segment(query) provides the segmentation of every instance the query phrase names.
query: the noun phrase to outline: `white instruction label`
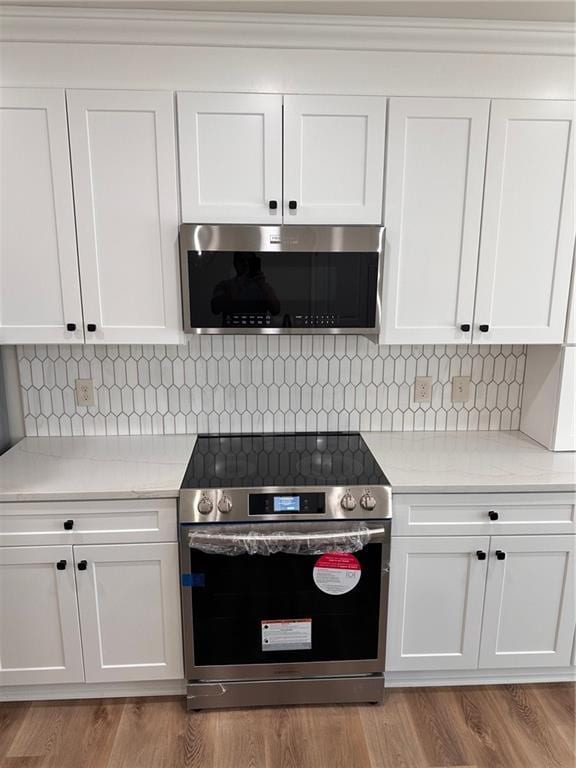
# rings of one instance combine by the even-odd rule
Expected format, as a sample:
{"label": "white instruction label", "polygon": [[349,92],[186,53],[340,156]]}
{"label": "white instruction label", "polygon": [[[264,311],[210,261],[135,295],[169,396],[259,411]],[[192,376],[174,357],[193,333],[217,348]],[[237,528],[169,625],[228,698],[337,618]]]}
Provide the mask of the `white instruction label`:
{"label": "white instruction label", "polygon": [[311,631],[312,627],[312,619],[295,619],[291,620],[264,620],[261,622],[262,632],[262,651],[278,651],[307,650],[311,649],[312,645]]}
{"label": "white instruction label", "polygon": [[359,560],[352,554],[335,552],[322,555],[316,562],[313,572],[313,578],[316,585],[323,592],[330,595],[341,595],[351,591],[359,583],[361,576],[361,566]]}

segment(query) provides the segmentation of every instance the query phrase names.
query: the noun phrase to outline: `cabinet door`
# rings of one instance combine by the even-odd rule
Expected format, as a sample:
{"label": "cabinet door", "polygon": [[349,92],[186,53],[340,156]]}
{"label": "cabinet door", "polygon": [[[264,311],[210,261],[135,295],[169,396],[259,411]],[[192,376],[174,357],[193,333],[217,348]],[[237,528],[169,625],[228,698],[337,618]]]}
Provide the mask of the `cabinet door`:
{"label": "cabinet door", "polygon": [[415,538],[393,537],[391,549],[389,606],[386,670],[430,670],[477,669],[487,563],[487,559],[478,559],[477,552],[488,553],[490,537],[429,537]]}
{"label": "cabinet door", "polygon": [[[165,92],[95,91],[68,91],[69,122],[86,339],[90,343],[177,343],[181,341],[180,296],[178,257],[178,218],[173,95]],[[94,332],[88,331],[88,324],[97,326]]]}
{"label": "cabinet door", "polygon": [[272,224],[281,222],[282,214],[282,96],[276,95],[178,93],[179,150],[182,215],[183,221],[189,223],[249,223]]}
{"label": "cabinet door", "polygon": [[[5,88],[0,91],[0,343],[20,344],[37,343],[75,343],[84,341],[77,256],[64,92],[59,90]],[[67,331],[67,324],[75,324],[75,330]]]}
{"label": "cabinet door", "polygon": [[386,99],[381,97],[323,96],[284,96],[284,223],[313,224],[380,224],[382,220],[383,175],[386,125]]}
{"label": "cabinet door", "polygon": [[[82,682],[84,678],[72,546],[43,546],[39,547],[12,547],[0,548],[0,684],[9,685]],[[57,563],[64,565],[64,569],[57,569]]]}
{"label": "cabinet door", "polygon": [[505,536],[492,538],[485,601],[480,661],[480,668],[549,667],[569,666],[576,619],[574,580],[575,576],[574,561],[576,535],[558,536]]}
{"label": "cabinet door", "polygon": [[489,110],[489,100],[429,98],[399,98],[390,100],[385,204],[386,248],[381,343],[393,344],[430,343],[471,343]]}
{"label": "cabinet door", "polygon": [[[566,101],[540,101],[505,100],[492,102],[489,136],[474,332],[474,343],[563,343],[574,241],[574,103]],[[480,326],[487,326],[488,331],[480,332]]]}
{"label": "cabinet door", "polygon": [[86,682],[100,682],[163,679],[177,679],[182,677],[182,651],[179,586],[178,550],[176,542],[132,545],[78,546],[74,548],[77,569],[85,565],[85,569],[77,571],[78,594],[86,677]]}

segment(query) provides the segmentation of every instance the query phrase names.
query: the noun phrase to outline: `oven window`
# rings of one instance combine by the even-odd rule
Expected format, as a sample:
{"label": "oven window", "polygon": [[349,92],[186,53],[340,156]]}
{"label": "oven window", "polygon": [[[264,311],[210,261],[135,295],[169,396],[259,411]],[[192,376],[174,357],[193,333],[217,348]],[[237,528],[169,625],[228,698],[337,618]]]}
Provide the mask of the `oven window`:
{"label": "oven window", "polygon": [[[185,591],[192,601],[194,648],[194,657],[196,666],[316,661],[365,660],[377,658],[378,653],[382,544],[370,544],[354,555],[360,563],[361,577],[355,587],[344,594],[328,594],[315,585],[312,569],[320,557],[287,554],[226,556],[191,550],[191,571],[200,577],[196,580],[203,585]],[[262,621],[277,620],[311,619],[311,647],[300,650],[262,650]]]}
{"label": "oven window", "polygon": [[188,251],[190,311],[192,328],[307,327],[374,328],[376,320],[378,265],[378,253],[342,252],[338,253],[197,251]]}

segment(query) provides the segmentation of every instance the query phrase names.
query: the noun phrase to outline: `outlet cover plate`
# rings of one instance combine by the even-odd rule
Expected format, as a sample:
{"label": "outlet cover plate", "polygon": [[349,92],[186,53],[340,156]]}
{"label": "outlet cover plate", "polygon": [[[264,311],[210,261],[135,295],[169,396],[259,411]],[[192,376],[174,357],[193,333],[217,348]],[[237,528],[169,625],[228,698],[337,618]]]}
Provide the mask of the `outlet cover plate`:
{"label": "outlet cover plate", "polygon": [[452,402],[467,402],[470,398],[470,376],[454,376],[452,379]]}
{"label": "outlet cover plate", "polygon": [[414,402],[431,402],[432,381],[432,377],[427,377],[419,376],[421,377],[416,377],[414,387]]}
{"label": "outlet cover plate", "polygon": [[92,379],[75,379],[75,386],[76,404],[80,407],[89,407],[95,405],[94,383]]}

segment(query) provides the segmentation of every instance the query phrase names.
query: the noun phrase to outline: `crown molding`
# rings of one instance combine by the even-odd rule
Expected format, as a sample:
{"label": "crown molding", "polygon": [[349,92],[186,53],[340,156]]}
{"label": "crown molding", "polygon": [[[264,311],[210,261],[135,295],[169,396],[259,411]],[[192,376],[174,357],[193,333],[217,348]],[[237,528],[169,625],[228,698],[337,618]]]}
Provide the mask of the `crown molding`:
{"label": "crown molding", "polygon": [[280,14],[226,13],[90,8],[58,8],[22,6],[0,6],[0,41],[13,42],[191,46],[419,52],[575,56],[575,26],[570,23],[512,22],[473,20],[397,18]]}

